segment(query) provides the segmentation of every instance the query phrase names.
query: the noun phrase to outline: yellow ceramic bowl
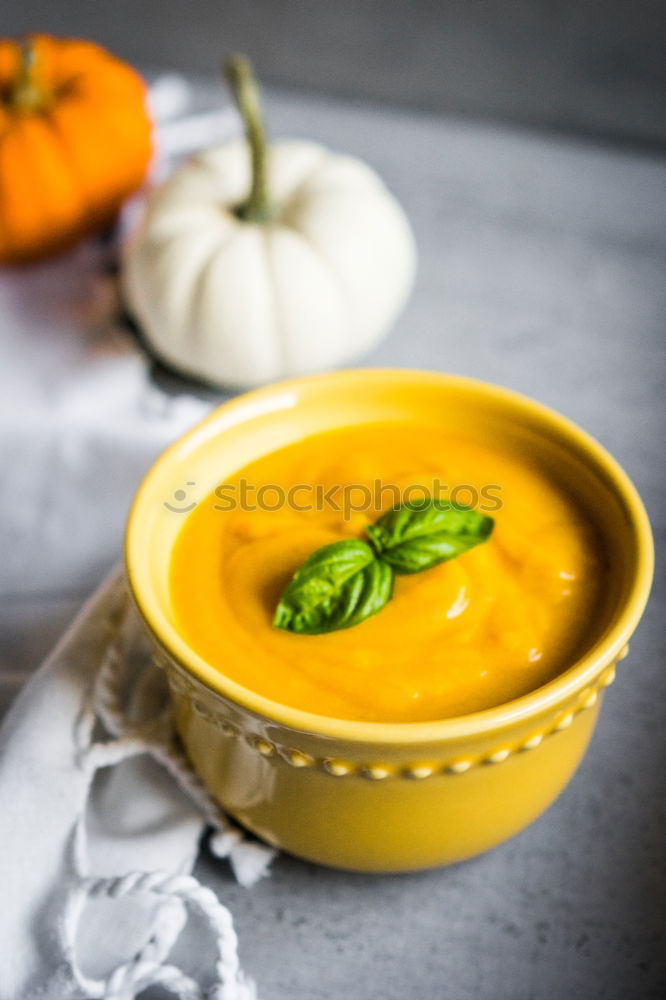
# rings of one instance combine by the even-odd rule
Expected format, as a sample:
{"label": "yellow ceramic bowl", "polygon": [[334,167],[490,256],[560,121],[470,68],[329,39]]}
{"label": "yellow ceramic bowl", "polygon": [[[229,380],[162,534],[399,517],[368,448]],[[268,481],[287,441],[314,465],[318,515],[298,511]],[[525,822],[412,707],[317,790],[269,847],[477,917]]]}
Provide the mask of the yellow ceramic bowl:
{"label": "yellow ceramic bowl", "polygon": [[[127,577],[133,598],[154,642],[156,661],[165,668],[172,694],[178,728],[192,763],[209,789],[232,816],[269,842],[302,857],[328,865],[375,872],[414,870],[455,862],[490,848],[525,827],[553,801],[577,768],[593,730],[602,698],[642,613],[650,587],[653,555],[649,524],[638,494],[622,470],[599,444],[561,416],[526,398],[482,383],[444,375],[388,370],[346,372],[285,382],[245,395],[223,405],[164,453],[146,476],[130,513],[126,542]],[[590,626],[588,651],[553,681],[525,696],[490,710],[448,720],[408,724],[358,723],[314,715],[274,703],[233,682],[196,655],[178,632],[170,603],[168,581],[171,550],[184,517],[170,510],[177,490],[187,490],[184,508],[192,497],[203,498],[230,474],[255,458],[308,435],[346,425],[397,418],[462,429],[484,439],[523,449],[559,478],[564,478],[598,525],[610,561],[603,609]]]}

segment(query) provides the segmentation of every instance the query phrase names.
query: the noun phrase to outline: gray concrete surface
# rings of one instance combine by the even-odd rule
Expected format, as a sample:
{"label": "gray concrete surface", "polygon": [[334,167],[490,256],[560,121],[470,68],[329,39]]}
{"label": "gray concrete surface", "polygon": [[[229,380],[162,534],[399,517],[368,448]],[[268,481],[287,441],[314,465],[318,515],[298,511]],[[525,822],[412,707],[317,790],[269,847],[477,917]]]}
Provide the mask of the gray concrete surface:
{"label": "gray concrete surface", "polygon": [[179,68],[205,74],[215,72],[223,55],[239,49],[249,51],[266,81],[361,99],[375,99],[452,114],[613,136],[641,142],[666,141],[666,63],[663,58],[666,7],[658,0],[414,0],[155,0],[3,0],[2,32],[11,34],[41,30],[93,38],[137,64]]}
{"label": "gray concrete surface", "polygon": [[[375,165],[404,204],[415,228],[421,264],[413,298],[395,328],[367,365],[405,365],[470,374],[518,389],[559,409],[601,439],[631,473],[651,512],[659,549],[664,549],[662,413],[666,171],[659,159],[507,130],[273,93],[267,101],[273,134],[308,135],[364,157]],[[663,930],[664,898],[664,577],[661,565],[651,604],[603,707],[600,725],[580,771],[553,808],[521,835],[488,855],[450,869],[401,877],[369,877],[330,871],[281,856],[270,877],[249,892],[235,886],[225,866],[203,853],[196,872],[234,912],[244,967],[257,979],[261,1000],[561,1000],[651,1000],[666,995]],[[10,504],[4,501],[0,590],[5,594],[0,660],[7,669],[28,670],[70,612],[71,604],[117,556],[127,500],[154,444],[143,446],[105,428],[103,454],[113,458],[113,477],[84,483],[91,520],[72,525],[70,558],[35,549],[30,537],[8,528]],[[182,947],[194,968],[206,948],[205,937],[195,926]],[[17,465],[2,465],[0,497],[16,497]],[[54,453],[48,482],[67,480],[66,456]],[[16,414],[0,420],[0,444],[15,436]],[[7,568],[21,565],[21,596],[15,595]],[[60,492],[50,491],[49,517],[59,518]],[[23,430],[21,463],[31,462],[30,434]]]}

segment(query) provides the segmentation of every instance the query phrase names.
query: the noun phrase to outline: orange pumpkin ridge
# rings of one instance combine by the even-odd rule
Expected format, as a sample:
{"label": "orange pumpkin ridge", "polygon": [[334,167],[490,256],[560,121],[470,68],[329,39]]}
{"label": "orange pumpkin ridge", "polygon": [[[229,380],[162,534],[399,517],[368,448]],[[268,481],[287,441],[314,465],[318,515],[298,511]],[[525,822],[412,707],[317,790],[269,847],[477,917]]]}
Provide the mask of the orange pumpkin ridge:
{"label": "orange pumpkin ridge", "polygon": [[152,128],[146,105],[145,84],[137,72],[99,46],[91,42],[36,35],[23,45],[12,39],[0,39],[0,264],[26,263],[60,251],[112,223],[123,201],[142,184],[152,153]]}

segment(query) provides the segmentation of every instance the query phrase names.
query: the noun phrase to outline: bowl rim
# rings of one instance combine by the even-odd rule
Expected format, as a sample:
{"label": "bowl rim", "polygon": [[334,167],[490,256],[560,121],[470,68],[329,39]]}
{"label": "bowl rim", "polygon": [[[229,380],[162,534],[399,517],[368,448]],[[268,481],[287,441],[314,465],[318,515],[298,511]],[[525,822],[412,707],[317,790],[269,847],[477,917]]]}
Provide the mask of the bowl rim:
{"label": "bowl rim", "polygon": [[[213,693],[269,723],[274,723],[300,733],[369,745],[408,745],[444,742],[493,733],[553,710],[595,681],[602,669],[620,657],[642,614],[650,592],[654,561],[653,541],[649,520],[638,492],[620,465],[594,437],[554,410],[518,392],[466,376],[404,368],[368,368],[305,376],[277,382],[236,396],[217,407],[164,450],[145,474],[132,502],[126,524],[124,551],[126,579],[132,599],[154,639],[181,668]],[[161,612],[159,602],[141,578],[141,558],[145,556],[136,527],[150,480],[185,446],[202,438],[223,417],[239,407],[247,413],[254,404],[264,405],[273,396],[282,396],[317,384],[349,391],[349,384],[363,381],[430,384],[480,393],[532,418],[534,422],[545,423],[561,443],[575,444],[597,472],[602,472],[627,514],[635,535],[636,564],[629,592],[614,620],[586,653],[550,681],[520,697],[482,711],[444,719],[415,722],[367,722],[323,716],[276,702],[230,679],[195,653]]]}

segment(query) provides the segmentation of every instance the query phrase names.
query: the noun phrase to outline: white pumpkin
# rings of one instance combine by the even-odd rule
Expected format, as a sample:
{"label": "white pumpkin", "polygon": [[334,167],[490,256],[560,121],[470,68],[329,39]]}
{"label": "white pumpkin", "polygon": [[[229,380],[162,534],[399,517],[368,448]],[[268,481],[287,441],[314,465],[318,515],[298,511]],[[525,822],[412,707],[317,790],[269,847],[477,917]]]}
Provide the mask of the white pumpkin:
{"label": "white pumpkin", "polygon": [[248,142],[240,140],[203,152],[186,163],[153,195],[142,223],[124,252],[122,281],[126,303],[156,355],[184,372],[214,383],[242,387],[346,364],[370,350],[384,334],[409,295],[415,270],[415,245],[404,212],[373,170],[356,158],[333,154],[313,142],[280,142],[261,149],[251,143],[257,136],[249,122]]}

